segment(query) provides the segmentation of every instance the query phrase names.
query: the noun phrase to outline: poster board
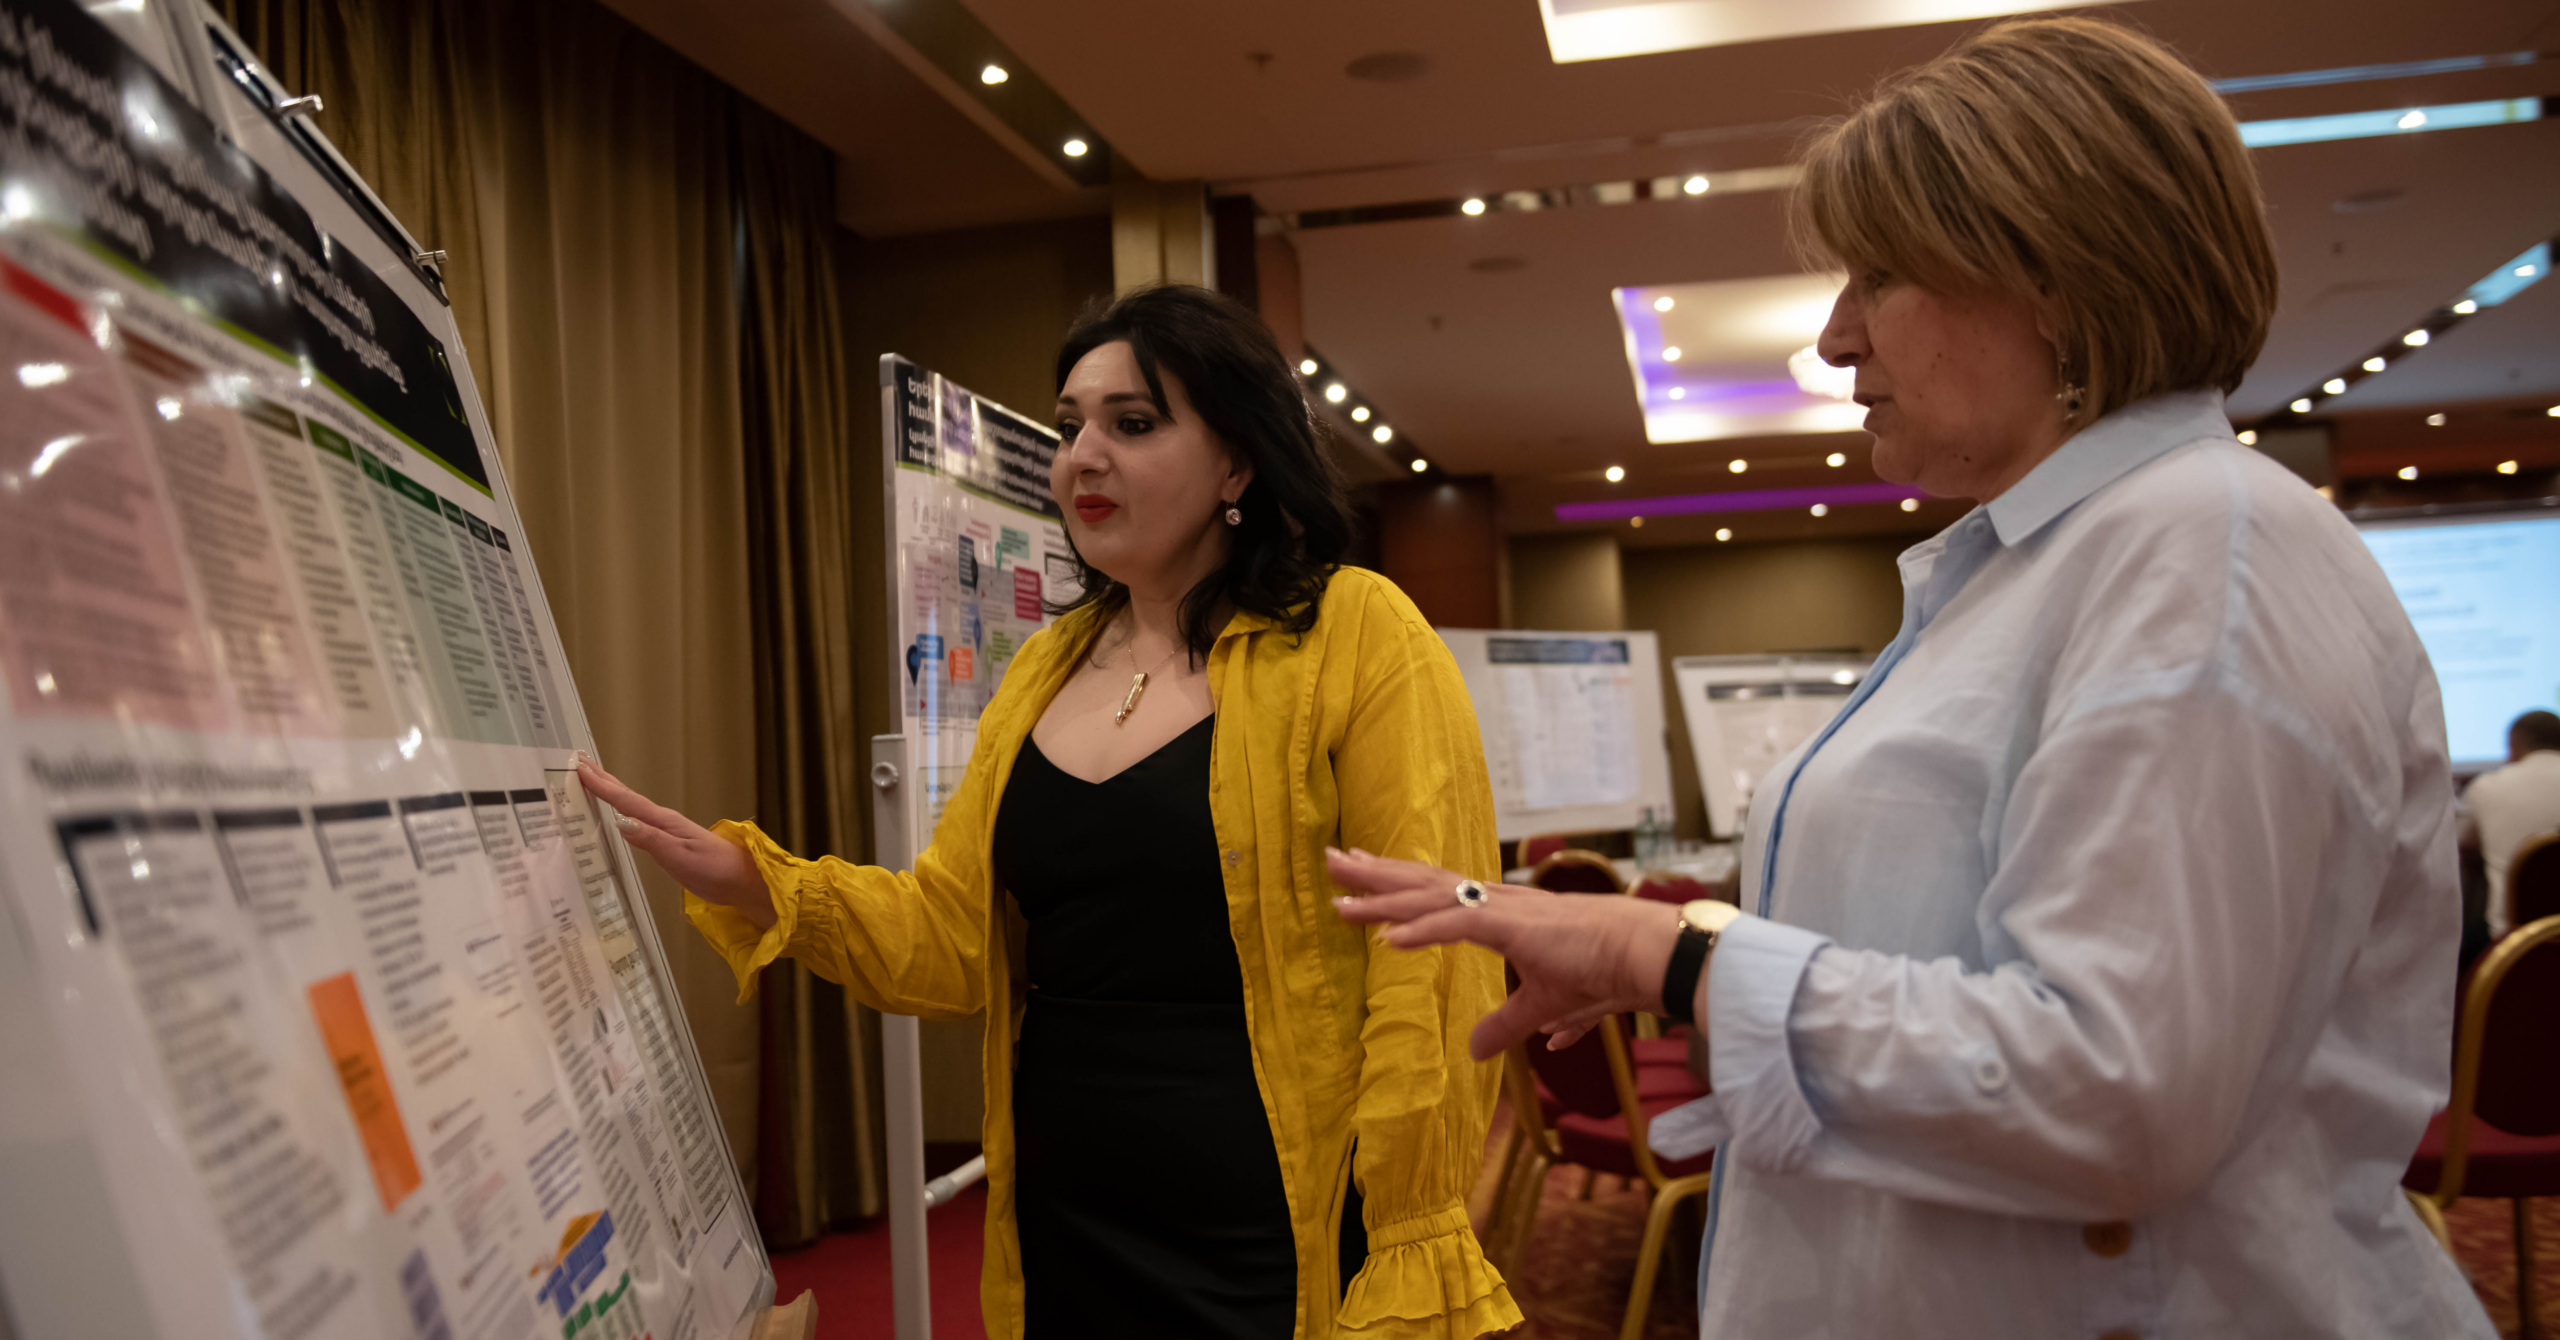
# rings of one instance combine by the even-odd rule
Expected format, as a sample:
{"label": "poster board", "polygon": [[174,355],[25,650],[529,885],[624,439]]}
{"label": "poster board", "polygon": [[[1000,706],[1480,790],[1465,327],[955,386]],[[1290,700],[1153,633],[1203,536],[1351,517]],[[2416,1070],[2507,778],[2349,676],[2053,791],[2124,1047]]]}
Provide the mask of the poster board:
{"label": "poster board", "polygon": [[1738,837],[1755,790],[1777,762],[1821,730],[1852,694],[1869,667],[1869,658],[1840,656],[1682,657],[1673,662],[1674,677],[1712,832],[1717,837]]}
{"label": "poster board", "polygon": [[1024,641],[1050,622],[1048,606],[1071,600],[1080,588],[1059,509],[1049,490],[1049,469],[1059,443],[1055,430],[892,353],[880,357],[891,607],[895,621],[891,674],[900,686],[909,780],[904,786],[908,852],[921,852],[964,773],[976,741],[976,723]]}
{"label": "poster board", "polygon": [[219,66],[196,4],[112,7],[160,23],[147,55],[69,0],[0,0],[0,1040],[0,1291],[25,1340],[88,1335],[436,1340],[465,1336],[673,1340],[740,1335],[774,1288],[625,848],[574,780],[572,750],[593,745],[448,309],[396,228],[314,132],[274,117],[274,89],[252,65]]}
{"label": "poster board", "polygon": [[1558,632],[1439,629],[1469,686],[1494,792],[1498,839],[1508,842],[1537,833],[1632,830],[1648,807],[1667,830],[1672,820],[1670,771],[1657,636],[1652,632]]}

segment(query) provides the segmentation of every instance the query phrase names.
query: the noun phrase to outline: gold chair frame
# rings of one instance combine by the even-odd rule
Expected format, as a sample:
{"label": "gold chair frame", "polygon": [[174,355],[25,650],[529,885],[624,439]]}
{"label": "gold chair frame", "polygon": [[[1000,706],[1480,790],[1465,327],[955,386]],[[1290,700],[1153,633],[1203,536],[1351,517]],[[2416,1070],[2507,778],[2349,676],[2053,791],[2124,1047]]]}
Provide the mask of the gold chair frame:
{"label": "gold chair frame", "polygon": [[[2490,948],[2479,961],[2463,999],[2456,1037],[2452,1092],[2446,1111],[2445,1144],[2438,1187],[2428,1196],[2411,1195],[2432,1230],[2450,1247],[2441,1212],[2460,1199],[2467,1168],[2488,1018],[2498,987],[2523,957],[2544,944],[2560,939],[2560,916],[2550,916],[2513,931]],[[2527,1340],[2543,1333],[2537,1323],[2534,1293],[2534,1246],[2529,1199],[2513,1199],[2519,1336]]]}
{"label": "gold chair frame", "polygon": [[[1562,1159],[1560,1140],[1546,1122],[1538,1100],[1536,1078],[1523,1043],[1515,1044],[1506,1058],[1504,1085],[1515,1120],[1487,1217],[1483,1243],[1489,1259],[1518,1289],[1516,1268],[1533,1227],[1549,1170]],[[1649,1121],[1639,1100],[1633,1066],[1615,1017],[1601,1019],[1598,1031],[1632,1148],[1633,1159],[1650,1192],[1651,1200],[1620,1340],[1640,1340],[1673,1216],[1680,1203],[1709,1189],[1712,1172],[1674,1178],[1665,1173],[1648,1145]]]}

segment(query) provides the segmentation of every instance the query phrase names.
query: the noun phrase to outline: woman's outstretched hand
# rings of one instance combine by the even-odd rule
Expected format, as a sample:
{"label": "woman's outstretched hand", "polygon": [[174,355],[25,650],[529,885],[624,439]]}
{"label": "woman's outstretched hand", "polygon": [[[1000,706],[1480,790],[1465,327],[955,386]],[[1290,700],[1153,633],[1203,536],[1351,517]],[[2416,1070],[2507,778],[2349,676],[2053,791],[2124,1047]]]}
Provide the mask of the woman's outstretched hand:
{"label": "woman's outstretched hand", "polygon": [[666,873],[702,899],[735,908],[761,929],[769,929],[777,920],[768,891],[752,858],[745,850],[709,832],[680,813],[649,800],[583,757],[578,763],[580,779],[590,794],[621,815],[620,828],[628,843],[650,856]]}
{"label": "woman's outstretched hand", "polygon": [[1488,1059],[1534,1033],[1548,1033],[1550,1048],[1569,1046],[1607,1015],[1632,1011],[1659,1011],[1661,986],[1678,932],[1678,907],[1628,897],[1556,895],[1530,888],[1490,884],[1485,905],[1466,907],[1454,897],[1459,875],[1419,863],[1375,857],[1356,851],[1327,853],[1330,874],[1351,895],[1335,900],[1347,921],[1384,926],[1382,940],[1403,950],[1463,941],[1490,948],[1507,959],[1520,978],[1520,988],[1473,1029],[1470,1048],[1477,1060]]}

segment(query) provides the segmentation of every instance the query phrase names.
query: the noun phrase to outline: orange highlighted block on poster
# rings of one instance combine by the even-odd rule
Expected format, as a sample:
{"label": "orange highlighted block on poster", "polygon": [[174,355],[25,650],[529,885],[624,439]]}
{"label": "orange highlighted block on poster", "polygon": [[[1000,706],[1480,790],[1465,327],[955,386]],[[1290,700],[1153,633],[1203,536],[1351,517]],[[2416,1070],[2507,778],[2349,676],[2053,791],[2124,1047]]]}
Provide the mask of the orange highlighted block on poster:
{"label": "orange highlighted block on poster", "polygon": [[387,1214],[420,1185],[421,1176],[352,972],[314,982],[307,990],[312,1007],[370,1162]]}

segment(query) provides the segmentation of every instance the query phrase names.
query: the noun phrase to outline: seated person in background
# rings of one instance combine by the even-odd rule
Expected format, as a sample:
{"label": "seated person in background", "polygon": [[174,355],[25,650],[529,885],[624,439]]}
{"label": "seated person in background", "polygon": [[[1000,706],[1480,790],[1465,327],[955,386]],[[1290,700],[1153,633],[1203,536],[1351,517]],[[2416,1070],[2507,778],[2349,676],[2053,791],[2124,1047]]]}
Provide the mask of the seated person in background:
{"label": "seated person in background", "polygon": [[2517,852],[2529,839],[2560,829],[2560,714],[2537,709],[2519,716],[2509,727],[2510,764],[2477,778],[2462,796],[2461,843],[2480,850],[2488,876],[2487,924],[2492,942],[2511,930],[2508,891],[2508,869]]}

